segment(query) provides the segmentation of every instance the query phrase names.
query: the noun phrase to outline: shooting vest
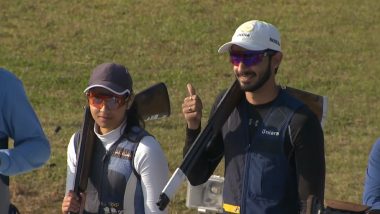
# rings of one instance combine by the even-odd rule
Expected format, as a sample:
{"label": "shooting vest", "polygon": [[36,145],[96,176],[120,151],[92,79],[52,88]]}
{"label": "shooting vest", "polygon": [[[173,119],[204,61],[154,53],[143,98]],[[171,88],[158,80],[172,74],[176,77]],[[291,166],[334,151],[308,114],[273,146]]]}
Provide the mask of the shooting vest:
{"label": "shooting vest", "polygon": [[225,179],[223,195],[224,204],[223,205],[225,212],[232,213],[241,213],[292,214],[299,213],[297,180],[295,170],[290,167],[287,156],[284,151],[284,145],[286,133],[291,119],[297,109],[305,105],[285,92],[286,91],[280,90],[279,95],[269,108],[265,118],[262,118],[257,115],[252,115],[250,104],[244,99],[232,113],[222,129],[222,134],[224,142],[225,158]]}
{"label": "shooting vest", "polygon": [[[141,184],[141,178],[134,167],[134,156],[140,141],[144,137],[149,135],[149,133],[138,127],[133,127],[127,136],[121,136],[111,147],[107,152],[98,138],[94,146],[94,150],[90,174],[86,192],[85,213],[113,214],[126,213],[124,210],[128,210],[128,213],[145,213],[144,208],[144,199]],[[77,132],[74,140],[76,148],[79,144],[79,132]]]}

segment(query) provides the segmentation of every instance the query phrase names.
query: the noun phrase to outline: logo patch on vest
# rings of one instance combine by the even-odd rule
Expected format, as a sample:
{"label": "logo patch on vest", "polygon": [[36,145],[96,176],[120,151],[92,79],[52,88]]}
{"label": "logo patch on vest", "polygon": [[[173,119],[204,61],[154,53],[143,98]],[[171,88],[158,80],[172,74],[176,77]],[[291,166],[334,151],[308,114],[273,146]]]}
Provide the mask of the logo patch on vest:
{"label": "logo patch on vest", "polygon": [[263,135],[274,136],[279,136],[279,131],[276,131],[268,130],[264,128],[264,130],[263,128],[261,132]]}
{"label": "logo patch on vest", "polygon": [[111,155],[114,157],[120,158],[123,159],[132,160],[133,156],[133,151],[128,150],[123,148],[117,148],[113,154]]}

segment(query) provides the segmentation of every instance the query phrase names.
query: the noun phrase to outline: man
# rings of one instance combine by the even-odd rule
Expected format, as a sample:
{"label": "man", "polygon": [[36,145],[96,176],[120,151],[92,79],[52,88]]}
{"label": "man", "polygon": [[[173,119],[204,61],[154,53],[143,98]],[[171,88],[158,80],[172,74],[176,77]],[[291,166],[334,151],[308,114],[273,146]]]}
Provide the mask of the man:
{"label": "man", "polygon": [[[11,73],[5,70],[0,68],[0,154],[0,213],[14,213],[9,209],[10,205],[9,198],[9,180],[8,176],[19,174],[39,167],[47,161],[50,155],[50,145],[42,129],[37,117],[28,100],[20,80]],[[13,149],[8,149],[8,138],[13,138],[14,144]]]}
{"label": "man", "polygon": [[[279,32],[273,25],[262,21],[252,20],[240,25],[230,41],[219,48],[219,53],[229,52],[234,73],[244,93],[243,97],[229,117],[216,138],[208,147],[188,176],[194,186],[206,182],[224,155],[225,161],[225,179],[223,197],[223,207],[225,212],[232,213],[271,213],[287,214],[302,213],[306,211],[306,201],[309,196],[313,196],[323,203],[325,172],[324,145],[323,132],[319,120],[305,104],[288,94],[276,84],[275,76],[282,59],[281,44]],[[184,99],[182,110],[187,123],[186,142],[184,149],[184,155],[201,130],[201,117],[202,103],[194,88],[188,83],[189,96]],[[216,110],[214,105],[212,112]],[[216,102],[220,100],[220,95]]]}

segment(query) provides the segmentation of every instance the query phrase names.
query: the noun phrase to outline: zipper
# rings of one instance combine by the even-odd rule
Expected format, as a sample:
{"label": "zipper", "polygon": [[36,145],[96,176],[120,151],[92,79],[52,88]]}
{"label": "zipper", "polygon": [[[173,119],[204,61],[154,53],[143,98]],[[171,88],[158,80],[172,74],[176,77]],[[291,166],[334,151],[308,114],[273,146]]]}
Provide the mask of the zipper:
{"label": "zipper", "polygon": [[[100,181],[100,190],[99,194],[100,204],[100,208],[104,209],[105,206],[106,208],[106,204],[104,204],[103,199],[103,181],[105,180],[104,177],[107,176],[108,178],[108,167],[107,168],[104,166],[108,166],[109,159],[108,156],[109,156],[109,152],[108,150],[104,156],[103,155],[102,162],[102,173]],[[104,213],[104,210],[100,210],[103,211]]]}
{"label": "zipper", "polygon": [[[100,209],[103,205],[103,207],[108,207],[108,204],[104,204],[103,200],[103,184],[104,180],[108,180],[104,177],[108,177],[108,166],[112,155],[115,151],[117,147],[122,140],[122,135],[111,147],[102,158],[102,175],[100,181],[100,190],[99,194],[100,202]],[[103,210],[102,210],[103,212],[105,211]]]}
{"label": "zipper", "polygon": [[249,108],[249,106],[246,102],[245,109],[249,117],[247,122],[247,120],[245,121],[247,133],[246,137],[248,141],[248,146],[246,150],[247,151],[245,159],[245,166],[243,178],[244,179],[242,189],[242,195],[240,205],[240,213],[245,213],[246,205],[246,201],[248,189],[246,188],[248,184],[248,180],[247,178],[249,171],[250,165],[250,161],[249,161],[251,154],[252,139],[258,125],[258,120],[253,118],[253,115]]}
{"label": "zipper", "polygon": [[241,213],[245,213],[245,207],[246,201],[245,199],[247,194],[247,190],[246,186],[247,186],[248,179],[246,179],[247,173],[248,175],[248,170],[250,165],[249,158],[250,157],[249,153],[251,145],[249,142],[247,150],[248,151],[246,155],[245,161],[246,161],[244,173],[244,177],[243,175],[244,180],[242,188],[242,192],[241,205],[240,209]]}

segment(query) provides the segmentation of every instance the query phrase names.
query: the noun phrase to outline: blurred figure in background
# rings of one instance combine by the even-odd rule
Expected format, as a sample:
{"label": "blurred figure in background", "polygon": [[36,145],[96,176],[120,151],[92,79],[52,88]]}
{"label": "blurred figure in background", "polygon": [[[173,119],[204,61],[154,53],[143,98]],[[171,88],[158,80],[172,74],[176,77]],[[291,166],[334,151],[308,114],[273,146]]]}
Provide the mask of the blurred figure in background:
{"label": "blurred figure in background", "polygon": [[[9,180],[9,176],[20,174],[42,166],[50,158],[50,146],[39,121],[31,105],[28,100],[21,81],[14,75],[8,71],[0,68],[0,179],[0,213],[15,213],[13,205],[10,209]],[[8,138],[13,139],[13,148],[8,149]]]}
{"label": "blurred figure in background", "polygon": [[368,166],[367,166],[365,183],[364,187],[363,200],[363,204],[364,204],[371,207],[371,210],[375,211],[376,209],[380,214],[380,139],[378,139],[374,144],[370,153],[368,161]]}

